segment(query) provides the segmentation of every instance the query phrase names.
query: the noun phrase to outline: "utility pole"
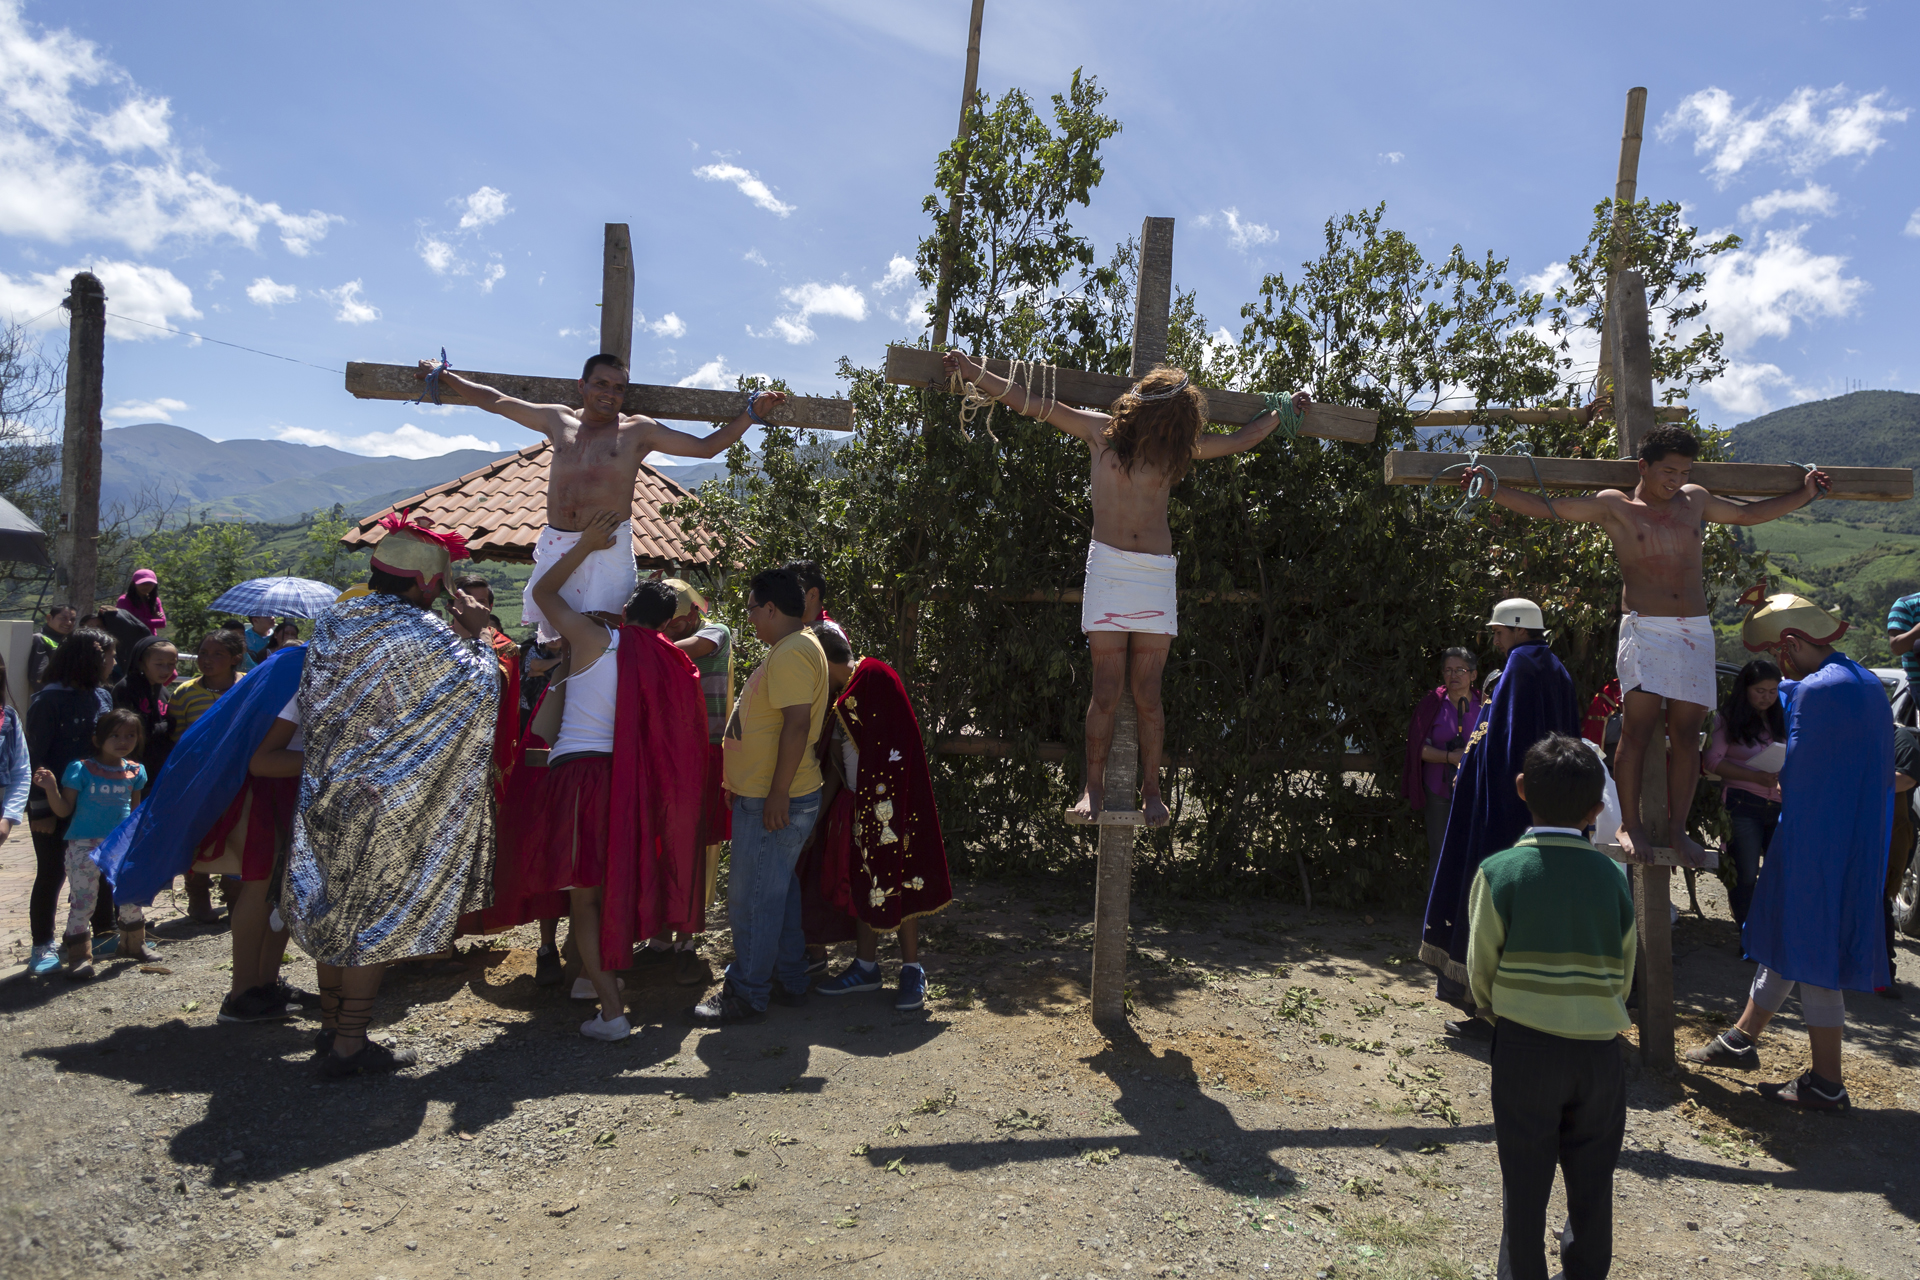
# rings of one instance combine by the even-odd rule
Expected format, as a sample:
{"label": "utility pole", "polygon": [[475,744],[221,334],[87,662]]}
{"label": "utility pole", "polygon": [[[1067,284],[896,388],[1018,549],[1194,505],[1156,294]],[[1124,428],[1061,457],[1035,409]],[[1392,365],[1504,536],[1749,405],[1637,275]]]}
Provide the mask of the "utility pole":
{"label": "utility pole", "polygon": [[59,524],[56,534],[56,563],[66,588],[66,601],[83,614],[91,612],[96,602],[98,565],[99,503],[102,464],[105,292],[99,280],[88,271],[72,277],[69,296],[62,303],[70,312],[70,337],[65,392],[66,397],[61,459],[61,491]]}
{"label": "utility pole", "polygon": [[[960,215],[965,186],[965,173],[963,169],[952,194],[946,222],[943,229],[932,340],[936,350],[947,343],[950,305],[949,283],[953,245],[958,236]],[[980,42],[985,0],[973,0],[970,23],[963,93],[955,145],[963,144],[969,136],[970,118],[976,92]]]}

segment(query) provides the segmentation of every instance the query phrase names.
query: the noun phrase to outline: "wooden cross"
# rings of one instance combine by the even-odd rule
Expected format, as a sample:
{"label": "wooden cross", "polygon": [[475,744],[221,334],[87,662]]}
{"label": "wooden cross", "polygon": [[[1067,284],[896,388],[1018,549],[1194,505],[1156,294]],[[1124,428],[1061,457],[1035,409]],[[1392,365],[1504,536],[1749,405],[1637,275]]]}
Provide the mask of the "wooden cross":
{"label": "wooden cross", "polygon": [[[1130,372],[1127,378],[1066,368],[1048,371],[1046,388],[1060,403],[1105,410],[1138,380],[1166,359],[1172,295],[1173,218],[1148,217],[1143,221]],[[1091,1016],[1097,1027],[1112,1034],[1126,1028],[1125,969],[1133,845],[1144,815],[1131,809],[1105,809],[1100,815],[1093,950]],[[1123,677],[1105,775],[1105,793],[1111,800],[1126,796],[1130,807],[1139,781],[1138,721],[1129,672]],[[1301,436],[1366,443],[1374,439],[1378,425],[1375,411],[1315,403],[1297,432]],[[949,383],[938,349],[889,347],[884,372],[889,382],[946,389]],[[1265,396],[1211,389],[1206,391],[1212,421],[1242,426],[1268,411]],[[1009,361],[981,361],[989,372],[1008,378]],[[1078,593],[1051,593],[1046,599],[1078,598]]]}
{"label": "wooden cross", "polygon": [[[1655,409],[1645,282],[1638,272],[1621,269],[1620,251],[1613,249],[1600,365],[1611,377],[1619,460],[1478,456],[1478,464],[1491,470],[1502,485],[1555,490],[1633,489],[1638,481],[1637,453],[1641,441],[1659,419],[1685,419],[1685,409]],[[1642,1063],[1665,1071],[1673,1066],[1675,1033],[1670,909],[1670,868],[1682,864],[1670,847],[1667,783],[1668,744],[1663,710],[1642,767],[1640,813],[1653,847],[1654,864],[1631,867],[1640,951],[1641,999],[1638,1014]],[[1691,472],[1693,481],[1720,495],[1759,497],[1798,492],[1807,474],[1799,466],[1697,462]],[[1912,471],[1903,468],[1825,467],[1831,486],[1828,499],[1901,502],[1913,496]],[[1647,90],[1635,87],[1628,96],[1616,193],[1616,228],[1621,227],[1637,191],[1637,167]],[[1387,455],[1384,475],[1389,485],[1425,485],[1469,459],[1466,455],[1401,451]],[[1556,420],[1551,415],[1574,416],[1582,411],[1489,409],[1479,412],[1520,422]],[[1621,858],[1616,846],[1602,845],[1603,850]]]}
{"label": "wooden cross", "polygon": [[[603,258],[603,289],[600,351],[617,355],[631,366],[632,317],[635,297],[631,241],[627,224],[606,224]],[[718,422],[731,421],[747,408],[747,392],[630,383],[621,411],[660,419]],[[416,366],[348,362],[344,388],[358,399],[415,401],[423,394]],[[456,371],[464,378],[529,402],[580,406],[581,400],[576,378],[492,373],[467,370],[456,365]],[[846,432],[853,430],[850,402],[841,398],[795,397],[765,415],[769,421],[788,427]],[[445,403],[461,403],[459,392],[450,386],[441,393]]]}

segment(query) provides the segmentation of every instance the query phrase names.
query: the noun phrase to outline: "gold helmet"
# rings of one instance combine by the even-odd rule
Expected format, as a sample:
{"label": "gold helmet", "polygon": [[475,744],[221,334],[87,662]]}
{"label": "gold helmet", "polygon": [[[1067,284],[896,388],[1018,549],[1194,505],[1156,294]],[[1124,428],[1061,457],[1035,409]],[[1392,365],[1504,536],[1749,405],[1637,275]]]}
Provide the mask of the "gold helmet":
{"label": "gold helmet", "polygon": [[1835,617],[1804,597],[1788,593],[1768,596],[1765,581],[1743,593],[1739,602],[1751,608],[1742,627],[1742,642],[1749,651],[1777,653],[1788,638],[1796,636],[1812,645],[1831,646],[1847,631],[1849,623]]}

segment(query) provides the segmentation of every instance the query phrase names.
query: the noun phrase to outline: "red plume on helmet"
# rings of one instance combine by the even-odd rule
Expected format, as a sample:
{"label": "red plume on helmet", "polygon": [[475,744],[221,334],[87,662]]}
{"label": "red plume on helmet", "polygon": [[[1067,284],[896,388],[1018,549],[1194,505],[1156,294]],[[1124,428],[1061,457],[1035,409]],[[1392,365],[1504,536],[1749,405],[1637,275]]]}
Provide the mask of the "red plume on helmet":
{"label": "red plume on helmet", "polygon": [[464,537],[456,532],[437,532],[428,522],[412,520],[410,512],[390,512],[377,522],[386,533],[372,551],[371,564],[376,569],[415,581],[430,588],[446,574],[452,561],[471,558]]}
{"label": "red plume on helmet", "polygon": [[470,555],[464,536],[455,530],[443,533],[434,530],[430,519],[413,520],[411,510],[389,512],[378,521],[379,526],[389,532],[404,531],[445,546],[450,561],[469,559]]}

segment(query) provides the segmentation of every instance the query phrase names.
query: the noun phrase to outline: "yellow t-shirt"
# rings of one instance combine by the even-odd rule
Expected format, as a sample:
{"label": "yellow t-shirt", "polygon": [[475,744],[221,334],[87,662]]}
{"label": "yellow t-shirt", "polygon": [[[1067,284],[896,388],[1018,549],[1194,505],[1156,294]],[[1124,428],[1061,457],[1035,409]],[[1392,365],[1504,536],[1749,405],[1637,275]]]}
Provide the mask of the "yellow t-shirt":
{"label": "yellow t-shirt", "polygon": [[803,796],[822,788],[822,778],[813,745],[820,735],[829,698],[828,667],[824,652],[811,631],[804,628],[778,642],[748,680],[733,709],[724,736],[725,787],[734,795],[762,799],[769,794],[778,757],[784,707],[803,705],[811,706],[808,744],[788,790],[788,796]]}

